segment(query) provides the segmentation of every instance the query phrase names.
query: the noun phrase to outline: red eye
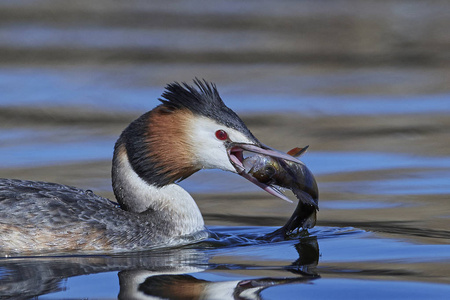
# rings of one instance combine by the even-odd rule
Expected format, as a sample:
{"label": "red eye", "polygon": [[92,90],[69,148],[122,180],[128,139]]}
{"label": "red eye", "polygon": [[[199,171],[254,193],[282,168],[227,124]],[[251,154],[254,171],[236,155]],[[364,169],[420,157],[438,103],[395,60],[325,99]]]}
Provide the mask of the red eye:
{"label": "red eye", "polygon": [[220,140],[227,140],[228,138],[228,134],[223,130],[217,130],[215,133],[216,138]]}

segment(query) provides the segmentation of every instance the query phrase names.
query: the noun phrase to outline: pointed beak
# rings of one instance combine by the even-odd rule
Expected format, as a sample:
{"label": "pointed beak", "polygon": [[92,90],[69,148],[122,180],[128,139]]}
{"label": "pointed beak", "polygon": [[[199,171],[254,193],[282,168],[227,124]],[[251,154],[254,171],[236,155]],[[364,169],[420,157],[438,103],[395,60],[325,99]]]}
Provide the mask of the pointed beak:
{"label": "pointed beak", "polygon": [[276,158],[279,158],[294,162],[303,165],[303,163],[295,157],[265,145],[258,146],[253,144],[237,143],[231,143],[228,149],[228,153],[231,161],[239,173],[245,170],[245,168],[242,163],[243,159],[243,151],[247,151],[268,156]]}
{"label": "pointed beak", "polygon": [[276,158],[278,158],[304,165],[301,161],[294,157],[290,155],[269,147],[265,145],[261,144],[261,146],[256,145],[252,144],[238,143],[231,143],[228,148],[228,155],[231,162],[235,168],[237,173],[261,188],[270,194],[277,197],[289,202],[291,203],[293,202],[277,189],[274,187],[261,182],[257,179],[251,175],[246,172],[243,163],[244,157],[242,152],[246,151]]}

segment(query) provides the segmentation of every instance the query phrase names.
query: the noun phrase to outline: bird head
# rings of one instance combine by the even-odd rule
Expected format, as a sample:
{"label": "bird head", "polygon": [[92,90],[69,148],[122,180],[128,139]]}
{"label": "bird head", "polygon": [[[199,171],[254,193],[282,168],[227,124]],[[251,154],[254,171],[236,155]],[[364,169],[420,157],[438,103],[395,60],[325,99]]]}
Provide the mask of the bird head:
{"label": "bird head", "polygon": [[131,123],[121,136],[116,144],[116,152],[126,153],[129,162],[133,169],[141,179],[152,185],[161,187],[184,179],[202,169],[219,169],[239,174],[274,195],[289,201],[283,194],[269,186],[265,185],[246,173],[243,165],[244,151],[248,151],[301,163],[294,157],[271,148],[260,143],[250,131],[236,113],[226,106],[219,95],[215,85],[202,80],[194,80],[195,87],[184,83],[174,83],[167,85],[160,99],[162,103],[154,109]]}

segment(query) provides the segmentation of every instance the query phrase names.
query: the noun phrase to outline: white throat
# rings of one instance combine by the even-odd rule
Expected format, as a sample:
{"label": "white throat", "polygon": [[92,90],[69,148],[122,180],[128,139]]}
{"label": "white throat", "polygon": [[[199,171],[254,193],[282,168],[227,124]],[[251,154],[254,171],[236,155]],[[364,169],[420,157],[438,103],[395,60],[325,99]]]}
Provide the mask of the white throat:
{"label": "white throat", "polygon": [[154,217],[165,218],[160,222],[165,223],[174,228],[166,228],[175,235],[187,235],[204,229],[204,222],[200,211],[194,200],[186,190],[176,184],[171,184],[161,187],[150,185],[136,174],[129,162],[126,152],[122,152],[114,158],[113,167],[113,186],[116,196],[121,203],[124,209],[131,212],[142,213],[151,210],[155,212]]}

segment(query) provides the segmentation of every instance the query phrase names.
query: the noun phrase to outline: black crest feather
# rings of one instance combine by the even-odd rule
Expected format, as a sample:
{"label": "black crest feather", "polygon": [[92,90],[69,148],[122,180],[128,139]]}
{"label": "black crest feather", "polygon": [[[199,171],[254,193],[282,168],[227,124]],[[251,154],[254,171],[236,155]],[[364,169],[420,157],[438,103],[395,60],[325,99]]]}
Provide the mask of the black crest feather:
{"label": "black crest feather", "polygon": [[188,109],[195,114],[213,119],[219,123],[242,132],[257,142],[256,138],[252,134],[237,114],[225,105],[218,92],[215,84],[202,80],[196,78],[194,81],[195,87],[184,82],[182,83],[175,82],[167,85],[165,90],[159,100],[166,106],[172,109]]}

